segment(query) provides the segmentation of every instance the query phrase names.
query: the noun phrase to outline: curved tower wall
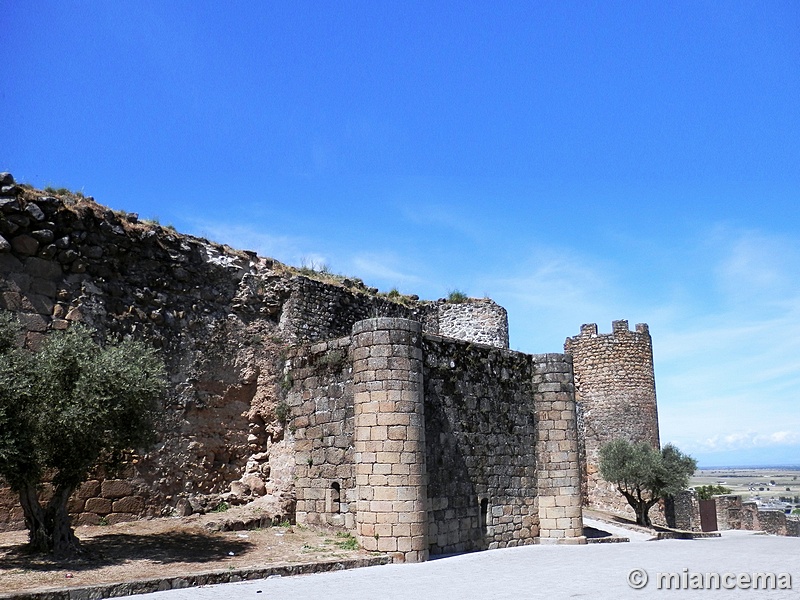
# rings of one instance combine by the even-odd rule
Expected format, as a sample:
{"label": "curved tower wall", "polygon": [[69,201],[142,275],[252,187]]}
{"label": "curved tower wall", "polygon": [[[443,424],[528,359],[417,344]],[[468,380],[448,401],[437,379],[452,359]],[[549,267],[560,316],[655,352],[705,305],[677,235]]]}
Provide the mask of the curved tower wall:
{"label": "curved tower wall", "polygon": [[489,299],[475,299],[471,298],[462,303],[441,302],[437,306],[438,335],[449,337],[475,343],[479,343],[505,349],[509,348],[508,318],[506,309]]}
{"label": "curved tower wall", "polygon": [[582,324],[580,335],[568,338],[565,343],[565,352],[572,355],[575,383],[582,472],[582,493],[585,504],[603,509],[628,512],[628,505],[615,487],[602,479],[599,473],[599,450],[606,443],[617,438],[624,438],[632,442],[646,441],[656,448],[660,447],[651,337],[647,324],[637,324],[634,332],[630,331],[626,320],[612,321],[612,334],[598,334],[597,324]]}
{"label": "curved tower wall", "polygon": [[420,323],[404,319],[383,317],[360,321],[353,326],[353,385],[355,417],[355,461],[357,508],[355,523],[359,542],[366,550],[393,553],[396,560],[415,562],[427,560],[429,552],[427,533],[427,492],[422,355],[422,328]]}

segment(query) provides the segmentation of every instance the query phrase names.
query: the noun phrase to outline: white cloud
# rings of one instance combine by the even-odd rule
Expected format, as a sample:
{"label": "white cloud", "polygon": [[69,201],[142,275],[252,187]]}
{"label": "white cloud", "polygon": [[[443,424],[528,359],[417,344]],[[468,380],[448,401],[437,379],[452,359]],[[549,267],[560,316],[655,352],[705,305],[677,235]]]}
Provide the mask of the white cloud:
{"label": "white cloud", "polygon": [[406,272],[402,268],[406,265],[399,265],[398,263],[402,262],[397,256],[386,254],[367,253],[355,255],[351,260],[352,265],[358,276],[363,278],[372,277],[379,279],[387,285],[416,284],[422,282],[421,278],[417,275]]}
{"label": "white cloud", "polygon": [[777,431],[767,434],[750,431],[733,433],[725,435],[716,435],[701,441],[697,448],[702,451],[715,452],[745,449],[771,447],[775,446],[800,445],[800,431]]}
{"label": "white cloud", "polygon": [[329,259],[325,253],[311,250],[315,245],[313,241],[297,236],[276,235],[262,231],[250,226],[224,223],[211,223],[200,221],[192,221],[192,227],[190,233],[208,238],[215,242],[227,244],[237,249],[254,251],[261,256],[272,258],[294,266],[320,266],[329,264]]}

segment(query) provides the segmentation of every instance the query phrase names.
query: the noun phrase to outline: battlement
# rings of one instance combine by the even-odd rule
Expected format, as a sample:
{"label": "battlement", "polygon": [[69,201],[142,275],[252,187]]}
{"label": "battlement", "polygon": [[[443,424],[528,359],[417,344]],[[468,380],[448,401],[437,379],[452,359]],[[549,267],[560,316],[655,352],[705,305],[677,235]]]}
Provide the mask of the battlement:
{"label": "battlement", "polygon": [[596,337],[599,335],[612,335],[632,333],[649,334],[649,327],[647,323],[639,323],[635,325],[635,331],[631,332],[629,328],[629,324],[627,320],[614,320],[612,323],[612,334],[598,334],[598,327],[596,323],[586,324],[582,324],[580,330],[580,336],[585,337]]}

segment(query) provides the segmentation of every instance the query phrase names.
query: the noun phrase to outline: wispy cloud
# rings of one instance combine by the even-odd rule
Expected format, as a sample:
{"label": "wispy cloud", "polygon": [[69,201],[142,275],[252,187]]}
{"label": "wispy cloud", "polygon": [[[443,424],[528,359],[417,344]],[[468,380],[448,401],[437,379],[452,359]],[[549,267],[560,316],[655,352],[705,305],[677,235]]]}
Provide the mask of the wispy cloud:
{"label": "wispy cloud", "polygon": [[251,226],[230,224],[222,222],[214,223],[199,221],[191,221],[192,228],[190,233],[208,238],[214,241],[227,244],[238,249],[255,251],[261,256],[274,258],[288,264],[298,266],[325,265],[329,263],[329,258],[325,252],[314,250],[317,244],[312,240],[297,236],[290,236],[273,234]]}
{"label": "wispy cloud", "polygon": [[399,264],[403,261],[395,255],[384,253],[364,253],[355,255],[351,260],[354,270],[362,277],[369,277],[376,278],[387,285],[404,285],[418,284],[422,282],[422,277],[403,269],[406,265]]}

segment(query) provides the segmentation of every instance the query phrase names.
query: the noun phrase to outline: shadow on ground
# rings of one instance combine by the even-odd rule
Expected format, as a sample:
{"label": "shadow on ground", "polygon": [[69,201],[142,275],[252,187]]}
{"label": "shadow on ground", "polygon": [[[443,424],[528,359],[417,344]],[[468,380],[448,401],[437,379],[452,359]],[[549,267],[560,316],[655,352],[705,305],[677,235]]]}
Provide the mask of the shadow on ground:
{"label": "shadow on ground", "polygon": [[256,546],[246,540],[234,539],[227,539],[208,534],[188,532],[167,532],[147,535],[125,534],[126,533],[101,535],[83,540],[81,544],[84,552],[82,556],[64,559],[57,559],[50,556],[31,554],[26,546],[15,546],[0,555],[0,572],[16,569],[23,569],[43,572],[68,568],[74,571],[88,570],[123,563],[128,560],[143,559],[162,564],[185,562],[190,563],[202,563],[218,561],[228,556],[245,554]]}

